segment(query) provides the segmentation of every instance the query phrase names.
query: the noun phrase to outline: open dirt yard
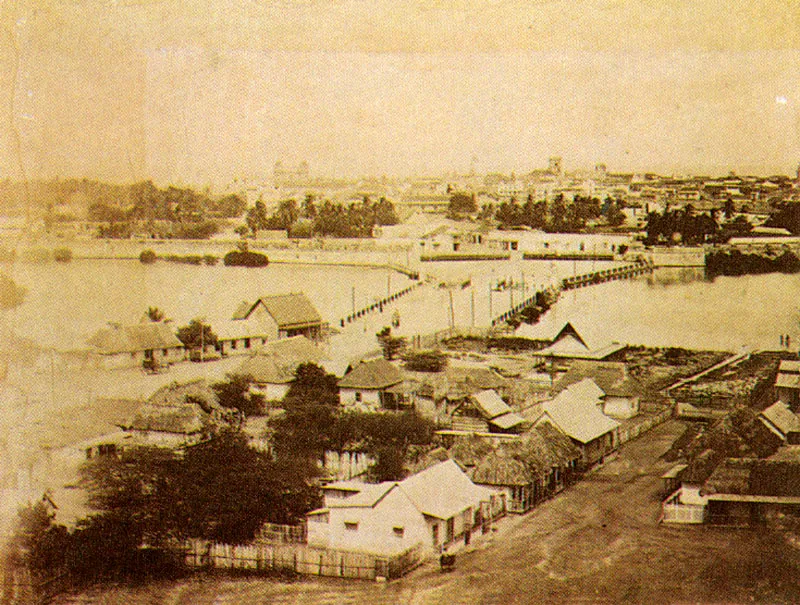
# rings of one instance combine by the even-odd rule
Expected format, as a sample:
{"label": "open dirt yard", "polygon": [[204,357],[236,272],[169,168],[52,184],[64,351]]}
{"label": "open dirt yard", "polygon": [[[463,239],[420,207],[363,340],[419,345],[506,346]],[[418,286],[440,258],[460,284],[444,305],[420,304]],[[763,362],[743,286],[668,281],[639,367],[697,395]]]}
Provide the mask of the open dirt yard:
{"label": "open dirt yard", "polygon": [[499,603],[800,603],[800,586],[796,581],[800,558],[781,536],[748,530],[699,527],[671,528],[659,524],[661,475],[670,465],[659,458],[683,429],[683,425],[672,420],[624,446],[619,456],[526,516],[507,519],[495,535],[476,544],[473,551],[458,554],[455,571],[442,574],[435,563],[428,563],[400,580],[385,584],[309,579],[287,582],[264,578],[198,575],[190,579],[135,588],[115,587],[62,598],[57,603],[143,604],[148,603],[199,604],[250,603],[416,603],[420,604]]}

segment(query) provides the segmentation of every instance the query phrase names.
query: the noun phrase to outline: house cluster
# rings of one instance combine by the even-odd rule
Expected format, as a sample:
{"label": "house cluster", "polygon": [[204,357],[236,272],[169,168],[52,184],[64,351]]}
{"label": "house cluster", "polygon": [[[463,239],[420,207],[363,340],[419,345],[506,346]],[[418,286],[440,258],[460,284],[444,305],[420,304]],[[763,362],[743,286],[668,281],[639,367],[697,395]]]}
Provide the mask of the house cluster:
{"label": "house cluster", "polygon": [[663,476],[666,496],[663,507],[663,521],[668,523],[784,527],[795,526],[800,520],[800,362],[796,360],[781,360],[775,383],[776,402],[759,412],[749,409],[735,410],[706,430],[696,429],[675,446],[689,453],[686,463],[677,464]]}
{"label": "house cluster", "polygon": [[253,302],[242,302],[229,317],[212,323],[211,330],[217,337],[216,344],[202,342],[188,347],[178,339],[174,324],[163,322],[152,322],[145,316],[140,323],[131,325],[112,324],[99,330],[88,339],[88,355],[98,365],[108,369],[143,366],[159,369],[189,358],[196,359],[251,353],[259,348],[283,339],[300,335],[316,342],[322,338],[324,325],[319,312],[302,292],[261,297]]}

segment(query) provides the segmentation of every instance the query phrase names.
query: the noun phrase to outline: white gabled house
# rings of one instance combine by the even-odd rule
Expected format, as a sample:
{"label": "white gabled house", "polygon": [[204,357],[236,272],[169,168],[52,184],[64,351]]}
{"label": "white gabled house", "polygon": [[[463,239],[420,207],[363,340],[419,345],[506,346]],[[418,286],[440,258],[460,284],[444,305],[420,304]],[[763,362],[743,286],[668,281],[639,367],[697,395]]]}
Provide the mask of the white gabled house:
{"label": "white gabled house", "polygon": [[492,511],[504,510],[503,495],[487,488],[475,485],[453,460],[445,460],[402,481],[373,484],[361,484],[353,482],[338,482],[325,487],[325,506],[307,514],[308,545],[385,555],[398,553],[419,545],[429,552],[437,552],[461,539],[468,543],[471,535],[485,527],[484,523],[493,517]]}

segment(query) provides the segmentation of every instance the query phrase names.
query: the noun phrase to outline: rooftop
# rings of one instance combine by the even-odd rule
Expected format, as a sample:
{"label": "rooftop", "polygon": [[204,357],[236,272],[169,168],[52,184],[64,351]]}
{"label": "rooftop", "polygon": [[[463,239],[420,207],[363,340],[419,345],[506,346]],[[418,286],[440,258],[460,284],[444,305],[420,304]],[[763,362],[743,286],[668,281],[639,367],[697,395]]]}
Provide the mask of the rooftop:
{"label": "rooftop", "polygon": [[111,354],[141,352],[141,351],[183,347],[182,343],[173,332],[171,325],[160,322],[145,322],[128,326],[114,325],[99,330],[88,339],[87,343],[93,347],[101,354]]}
{"label": "rooftop", "polygon": [[339,388],[364,389],[384,389],[403,381],[403,376],[399,369],[383,358],[378,360],[363,361],[341,379],[339,382]]}

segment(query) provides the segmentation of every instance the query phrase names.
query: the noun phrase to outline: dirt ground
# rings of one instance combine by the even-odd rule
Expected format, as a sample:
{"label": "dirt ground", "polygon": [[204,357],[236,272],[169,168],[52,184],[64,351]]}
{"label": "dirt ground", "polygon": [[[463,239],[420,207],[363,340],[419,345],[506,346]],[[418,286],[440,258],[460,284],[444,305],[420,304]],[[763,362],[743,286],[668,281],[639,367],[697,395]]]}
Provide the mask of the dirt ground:
{"label": "dirt ground", "polygon": [[143,604],[148,603],[198,604],[253,603],[412,603],[416,604],[513,603],[800,603],[800,587],[796,581],[800,557],[781,536],[748,530],[699,527],[670,528],[659,524],[661,475],[670,466],[659,457],[684,428],[682,424],[672,420],[623,447],[618,457],[526,516],[507,519],[498,533],[457,556],[456,570],[442,574],[434,562],[425,565],[399,580],[385,584],[307,578],[290,583],[256,577],[198,576],[188,580],[136,588],[115,587],[55,601],[61,603]]}

